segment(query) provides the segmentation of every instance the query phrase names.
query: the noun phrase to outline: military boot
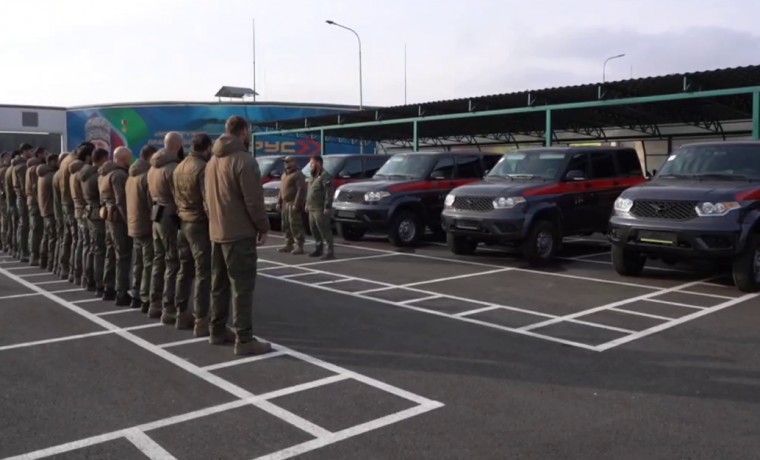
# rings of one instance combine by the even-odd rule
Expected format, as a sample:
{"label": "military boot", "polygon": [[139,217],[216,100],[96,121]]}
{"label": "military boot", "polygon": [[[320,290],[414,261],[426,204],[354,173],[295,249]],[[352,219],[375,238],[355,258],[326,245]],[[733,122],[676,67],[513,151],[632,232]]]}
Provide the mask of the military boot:
{"label": "military boot", "polygon": [[251,340],[253,341],[243,343],[239,342],[235,342],[234,353],[236,356],[240,356],[259,355],[263,354],[268,353],[272,350],[271,344],[266,342],[260,342],[255,339]]}
{"label": "military boot", "polygon": [[121,292],[123,293],[118,293],[116,294],[116,298],[115,305],[118,307],[127,307],[131,306],[133,300],[130,294],[129,294],[125,292]]}
{"label": "military boot", "polygon": [[94,297],[98,298],[102,298],[104,296],[105,292],[103,288],[101,287],[96,287]]}
{"label": "military boot", "polygon": [[177,315],[175,314],[170,314],[166,312],[162,312],[160,319],[162,324],[169,326],[175,326],[177,321]]}
{"label": "military boot", "polygon": [[291,253],[291,254],[296,255],[303,255],[305,252],[303,243],[300,243],[296,245],[296,246]]}
{"label": "military boot", "polygon": [[321,257],[323,254],[323,246],[321,245],[317,245],[319,246],[316,246],[314,251],[308,255],[310,256],[308,257],[314,258]]}
{"label": "military boot", "polygon": [[146,314],[148,314],[150,310],[150,303],[148,302],[142,302],[141,300],[140,305],[140,307],[141,313]]}
{"label": "military boot", "polygon": [[110,290],[106,290],[103,294],[102,299],[103,301],[107,301],[111,302],[115,301],[117,296],[115,291]]}
{"label": "military boot", "polygon": [[212,330],[211,326],[209,326],[209,343],[213,345],[223,345],[226,343],[234,343],[236,340],[236,334],[229,327],[225,327],[224,330],[220,331]]}
{"label": "military boot", "polygon": [[334,248],[332,247],[328,247],[326,253],[321,258],[321,260],[334,260],[335,258],[334,252]]}
{"label": "military boot", "polygon": [[155,306],[150,305],[150,303],[146,303],[142,305],[144,309],[146,305],[147,304],[148,308],[146,312],[147,316],[151,319],[158,319],[162,317],[162,310],[160,306]]}
{"label": "military boot", "polygon": [[291,244],[286,244],[286,245],[282,247],[277,250],[280,253],[288,253],[293,251],[293,245]]}
{"label": "military boot", "polygon": [[210,335],[209,328],[209,322],[208,318],[203,318],[195,320],[193,331],[194,336],[198,338],[204,337],[208,337]]}
{"label": "military boot", "polygon": [[140,309],[142,305],[142,303],[139,298],[140,297],[133,297],[130,304],[130,308],[135,309]]}
{"label": "military boot", "polygon": [[178,313],[175,324],[176,329],[181,330],[187,330],[194,329],[195,319],[189,307],[183,311]]}

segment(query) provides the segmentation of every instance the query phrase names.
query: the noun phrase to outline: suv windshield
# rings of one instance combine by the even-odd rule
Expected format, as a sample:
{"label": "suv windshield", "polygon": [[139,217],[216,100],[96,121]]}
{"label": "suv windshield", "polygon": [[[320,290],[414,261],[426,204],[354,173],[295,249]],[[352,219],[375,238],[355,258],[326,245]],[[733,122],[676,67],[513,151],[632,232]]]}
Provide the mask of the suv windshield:
{"label": "suv windshield", "polygon": [[377,172],[374,176],[375,179],[422,179],[427,178],[435,157],[433,156],[417,154],[397,154],[390,158]]}
{"label": "suv windshield", "polygon": [[[344,157],[336,156],[323,156],[323,167],[331,176],[335,177],[340,167],[343,163]],[[308,181],[311,177],[311,168],[310,163],[307,163],[302,170],[302,172]]]}
{"label": "suv windshield", "polygon": [[550,179],[554,179],[560,173],[566,158],[565,153],[561,152],[539,151],[533,152],[516,152],[505,154],[502,158],[487,176],[488,178],[535,179],[533,178]]}
{"label": "suv windshield", "polygon": [[279,157],[257,157],[256,160],[259,166],[261,177],[268,177],[275,165],[279,159]]}
{"label": "suv windshield", "polygon": [[751,144],[741,145],[726,145],[685,146],[678,149],[669,157],[657,175],[657,178],[670,179],[737,180],[760,180],[760,145]]}

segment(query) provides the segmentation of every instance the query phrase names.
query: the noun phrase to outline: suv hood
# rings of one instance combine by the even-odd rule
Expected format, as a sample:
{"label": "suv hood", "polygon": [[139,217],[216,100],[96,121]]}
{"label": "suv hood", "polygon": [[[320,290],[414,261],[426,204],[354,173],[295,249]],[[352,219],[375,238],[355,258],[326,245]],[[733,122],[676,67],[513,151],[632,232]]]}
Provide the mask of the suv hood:
{"label": "suv hood", "polygon": [[454,194],[457,196],[482,197],[491,197],[495,198],[500,197],[520,196],[524,192],[533,188],[544,187],[553,183],[552,181],[532,180],[505,180],[503,181],[483,181],[463,186],[456,188]]}
{"label": "suv hood", "polygon": [[271,181],[264,183],[263,186],[264,189],[279,189],[280,187],[280,181],[278,180],[271,180]]}
{"label": "suv hood", "polygon": [[623,192],[622,196],[629,199],[658,200],[711,201],[735,201],[737,194],[760,189],[760,183],[751,183],[740,181],[704,181],[692,180],[665,179],[661,180],[655,180],[629,189]]}
{"label": "suv hood", "polygon": [[376,180],[370,179],[346,184],[340,187],[342,191],[348,191],[360,193],[364,193],[374,191],[390,191],[390,192],[406,190],[410,188],[414,189],[418,186],[420,190],[425,189],[436,189],[433,185],[436,182],[448,183],[452,181],[446,180],[442,181],[420,180],[416,179],[412,180]]}

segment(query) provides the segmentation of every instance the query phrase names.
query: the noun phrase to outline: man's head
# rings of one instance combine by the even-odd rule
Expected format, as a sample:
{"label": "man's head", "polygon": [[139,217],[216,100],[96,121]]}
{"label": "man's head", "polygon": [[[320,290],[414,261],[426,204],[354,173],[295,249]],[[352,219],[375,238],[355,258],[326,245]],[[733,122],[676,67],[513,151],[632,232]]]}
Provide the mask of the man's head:
{"label": "man's head", "polygon": [[122,146],[116,148],[114,152],[114,162],[119,166],[123,168],[129,168],[132,161],[132,153],[130,149],[126,147],[120,147]]}
{"label": "man's head", "polygon": [[22,153],[18,150],[14,150],[11,154],[11,160],[12,160],[20,156],[21,154]]}
{"label": "man's head", "polygon": [[45,148],[41,147],[38,147],[34,152],[34,158],[39,159],[37,160],[43,161],[45,160],[47,156],[47,152]]}
{"label": "man's head", "polygon": [[140,152],[140,158],[145,161],[149,162],[151,158],[158,150],[155,146],[150,145],[147,145],[143,146]]}
{"label": "man's head", "polygon": [[321,156],[317,155],[316,155],[310,159],[310,167],[313,175],[317,175],[321,173],[323,169],[323,160]]}
{"label": "man's head", "polygon": [[45,159],[45,163],[49,166],[53,168],[57,168],[59,159],[58,155],[50,153],[49,155],[48,153]]}
{"label": "man's head", "polygon": [[61,152],[59,156],[59,163],[61,162],[70,155],[68,152]]}
{"label": "man's head", "polygon": [[94,151],[92,155],[92,162],[94,166],[98,168],[103,165],[107,160],[108,162],[109,153],[107,150],[99,148]]}
{"label": "man's head", "polygon": [[231,116],[226,122],[225,127],[226,133],[236,137],[242,141],[246,147],[246,149],[250,149],[251,135],[250,123],[245,118],[238,116]]}
{"label": "man's head", "polygon": [[34,148],[29,144],[25,143],[20,146],[19,150],[21,155],[26,159],[30,159],[32,156]]}
{"label": "man's head", "polygon": [[0,166],[5,166],[9,163],[10,159],[10,152],[5,151],[5,152],[0,153]]}
{"label": "man's head", "polygon": [[298,169],[298,165],[294,156],[288,155],[283,159],[286,169],[286,170],[291,171]]}
{"label": "man's head", "polygon": [[198,133],[194,135],[191,143],[191,147],[194,152],[201,154],[203,158],[208,159],[210,158],[213,141],[206,133]]}
{"label": "man's head", "polygon": [[79,145],[77,149],[76,154],[77,159],[85,163],[91,163],[93,153],[95,150],[95,146],[90,142],[84,142]]}
{"label": "man's head", "polygon": [[95,146],[95,148],[101,148],[110,151],[111,147],[111,126],[107,119],[100,116],[93,116],[88,119],[85,125],[85,138]]}
{"label": "man's head", "polygon": [[171,154],[175,154],[179,155],[182,149],[183,145],[183,139],[180,133],[172,131],[166,134],[164,140],[164,149]]}

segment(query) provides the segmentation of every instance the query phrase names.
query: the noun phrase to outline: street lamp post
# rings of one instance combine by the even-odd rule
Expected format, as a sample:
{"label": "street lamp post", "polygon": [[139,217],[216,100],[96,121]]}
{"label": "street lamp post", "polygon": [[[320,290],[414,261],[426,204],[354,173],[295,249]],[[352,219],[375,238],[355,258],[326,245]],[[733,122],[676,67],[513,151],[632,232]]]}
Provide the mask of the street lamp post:
{"label": "street lamp post", "polygon": [[609,57],[604,61],[603,70],[603,83],[606,82],[606,69],[607,63],[611,60],[621,58],[627,55],[624,53],[622,54],[621,54]]}
{"label": "street lamp post", "polygon": [[[335,22],[331,20],[326,20],[327,24],[339,27],[349,31],[353,33],[356,37],[358,41],[359,49],[359,82],[360,98],[359,111],[363,110],[363,90],[362,67],[362,51],[361,40],[359,34],[354,30],[348,27]],[[360,139],[360,153],[364,153],[363,145],[363,141]]]}

